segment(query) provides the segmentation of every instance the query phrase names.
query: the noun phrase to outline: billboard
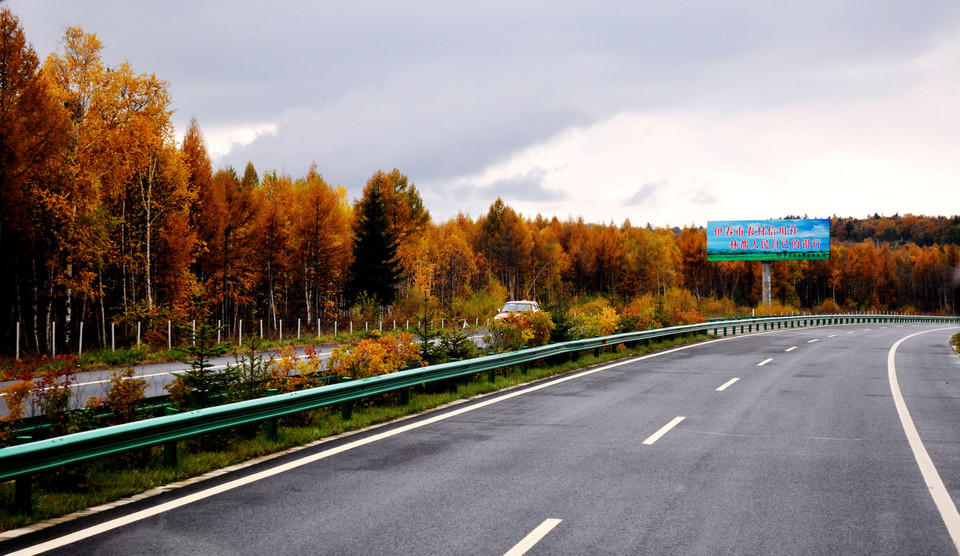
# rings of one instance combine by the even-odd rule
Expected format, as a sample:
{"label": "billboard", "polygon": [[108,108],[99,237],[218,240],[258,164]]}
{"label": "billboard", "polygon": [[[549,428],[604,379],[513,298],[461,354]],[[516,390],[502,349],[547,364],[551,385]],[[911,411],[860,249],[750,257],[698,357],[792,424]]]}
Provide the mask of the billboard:
{"label": "billboard", "polygon": [[824,260],[829,259],[830,219],[795,219],[786,220],[709,221],[707,229],[707,261],[733,261]]}

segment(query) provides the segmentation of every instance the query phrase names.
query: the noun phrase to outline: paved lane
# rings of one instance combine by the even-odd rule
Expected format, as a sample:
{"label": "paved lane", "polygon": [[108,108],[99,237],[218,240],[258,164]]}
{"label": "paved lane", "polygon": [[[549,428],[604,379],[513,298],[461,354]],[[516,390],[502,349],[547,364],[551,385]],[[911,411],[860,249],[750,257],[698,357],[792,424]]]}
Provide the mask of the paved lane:
{"label": "paved lane", "polygon": [[[722,553],[835,554],[958,553],[920,472],[896,410],[888,378],[888,354],[898,339],[923,331],[900,345],[895,358],[899,383],[918,430],[954,504],[960,499],[958,423],[960,419],[960,365],[946,342],[957,328],[873,325],[786,330],[715,341],[606,366],[454,406],[435,413],[331,441],[263,465],[2,544],[1,552],[79,532],[77,539],[51,553],[354,554],[504,554],[513,549],[530,554],[713,554]],[[151,516],[160,502],[172,507]],[[86,529],[101,523],[102,532]]]}

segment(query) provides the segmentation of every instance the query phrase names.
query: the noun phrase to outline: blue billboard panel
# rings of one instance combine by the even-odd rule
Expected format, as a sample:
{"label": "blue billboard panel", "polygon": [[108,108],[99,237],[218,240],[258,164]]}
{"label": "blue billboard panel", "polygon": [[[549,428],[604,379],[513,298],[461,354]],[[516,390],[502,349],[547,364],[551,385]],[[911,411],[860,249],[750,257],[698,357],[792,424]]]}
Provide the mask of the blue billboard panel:
{"label": "blue billboard panel", "polygon": [[788,220],[712,221],[708,221],[707,234],[707,261],[716,261],[758,260],[763,261],[786,260],[829,260],[830,219],[797,219]]}

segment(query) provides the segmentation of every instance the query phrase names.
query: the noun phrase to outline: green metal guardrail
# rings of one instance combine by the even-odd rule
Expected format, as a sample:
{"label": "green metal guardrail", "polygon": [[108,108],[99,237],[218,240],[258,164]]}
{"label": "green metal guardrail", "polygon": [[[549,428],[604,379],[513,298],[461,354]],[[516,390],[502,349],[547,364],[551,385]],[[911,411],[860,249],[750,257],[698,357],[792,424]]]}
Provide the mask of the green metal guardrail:
{"label": "green metal guardrail", "polygon": [[16,479],[17,506],[23,509],[30,508],[30,475],[113,454],[159,445],[167,446],[166,462],[175,464],[176,441],[251,423],[267,422],[286,415],[338,404],[343,404],[374,395],[394,391],[403,391],[414,386],[482,372],[490,373],[499,368],[520,365],[553,356],[593,350],[597,352],[605,346],[688,335],[709,334],[724,336],[783,328],[860,323],[960,323],[959,317],[929,317],[909,315],[802,315],[750,318],[679,326],[584,339],[436,365],[257,399],[180,413],[58,437],[0,449],[0,481]]}

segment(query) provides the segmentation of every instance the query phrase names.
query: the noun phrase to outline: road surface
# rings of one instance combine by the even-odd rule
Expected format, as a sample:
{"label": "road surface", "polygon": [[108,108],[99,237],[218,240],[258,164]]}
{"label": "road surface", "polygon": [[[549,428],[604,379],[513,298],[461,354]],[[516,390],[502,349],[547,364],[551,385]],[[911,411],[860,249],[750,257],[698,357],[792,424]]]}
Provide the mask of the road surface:
{"label": "road surface", "polygon": [[942,325],[847,325],[785,330],[715,340],[584,370],[467,402],[407,420],[329,441],[269,462],[0,543],[0,552],[49,550],[56,554],[661,554],[957,554],[960,485],[960,360],[947,343],[959,329]]}

